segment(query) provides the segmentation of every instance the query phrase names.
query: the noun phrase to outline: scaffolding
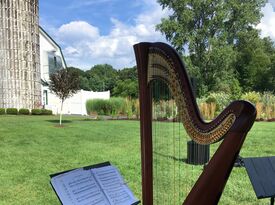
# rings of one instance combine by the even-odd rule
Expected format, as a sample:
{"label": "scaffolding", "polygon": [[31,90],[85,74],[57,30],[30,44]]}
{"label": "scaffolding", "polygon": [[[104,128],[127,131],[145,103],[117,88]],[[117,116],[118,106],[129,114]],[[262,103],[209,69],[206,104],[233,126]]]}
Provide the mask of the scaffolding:
{"label": "scaffolding", "polygon": [[40,106],[41,102],[40,66],[39,31],[38,0],[0,0],[0,108],[25,108],[32,109]]}

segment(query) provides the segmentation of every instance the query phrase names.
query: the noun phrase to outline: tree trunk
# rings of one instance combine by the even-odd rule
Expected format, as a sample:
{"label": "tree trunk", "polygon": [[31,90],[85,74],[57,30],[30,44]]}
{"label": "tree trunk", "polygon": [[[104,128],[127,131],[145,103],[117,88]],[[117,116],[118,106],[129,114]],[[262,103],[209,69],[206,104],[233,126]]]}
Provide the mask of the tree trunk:
{"label": "tree trunk", "polygon": [[62,117],[63,103],[64,101],[62,99],[61,104],[60,117],[59,123],[61,127],[62,124]]}

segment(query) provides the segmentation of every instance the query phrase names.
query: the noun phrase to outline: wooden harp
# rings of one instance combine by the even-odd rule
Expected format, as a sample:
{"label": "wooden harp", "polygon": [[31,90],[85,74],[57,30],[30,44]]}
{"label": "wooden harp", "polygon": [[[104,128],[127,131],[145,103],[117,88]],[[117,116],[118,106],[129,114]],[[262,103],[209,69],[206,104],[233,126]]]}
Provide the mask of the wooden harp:
{"label": "wooden harp", "polygon": [[[247,134],[254,122],[256,115],[256,110],[254,106],[248,102],[244,101],[234,101],[227,107],[211,122],[205,122],[202,118],[195,99],[185,67],[181,59],[175,50],[168,45],[163,43],[153,43],[144,42],[134,45],[134,49],[137,63],[139,86],[140,112],[142,176],[142,199],[144,205],[161,204],[160,202],[154,203],[153,188],[153,153],[152,148],[153,144],[152,139],[152,98],[150,85],[156,78],[166,83],[176,104],[181,121],[187,133],[191,139],[200,144],[210,144],[222,140],[217,150],[185,198],[180,203],[191,205],[210,205],[217,204],[220,198],[235,161],[238,155]],[[170,204],[164,201],[163,204]]]}

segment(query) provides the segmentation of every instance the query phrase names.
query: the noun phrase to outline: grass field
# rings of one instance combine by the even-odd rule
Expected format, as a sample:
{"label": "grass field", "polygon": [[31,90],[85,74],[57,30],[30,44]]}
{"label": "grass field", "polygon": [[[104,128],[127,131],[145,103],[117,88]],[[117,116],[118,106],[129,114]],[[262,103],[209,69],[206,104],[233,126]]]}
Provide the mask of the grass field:
{"label": "grass field", "polygon": [[[49,183],[49,174],[70,169],[102,162],[109,161],[119,169],[130,187],[138,198],[141,198],[140,144],[139,135],[139,121],[95,121],[80,117],[65,117],[65,128],[55,127],[58,123],[58,116],[0,116],[0,178],[1,182],[0,187],[0,205],[26,204],[35,205],[45,204],[54,205],[59,203]],[[248,177],[244,168],[234,168],[227,184],[223,195],[219,204],[269,204],[269,200],[257,200]],[[241,152],[241,157],[264,156],[275,156],[275,123],[257,122],[254,126],[249,134]]]}

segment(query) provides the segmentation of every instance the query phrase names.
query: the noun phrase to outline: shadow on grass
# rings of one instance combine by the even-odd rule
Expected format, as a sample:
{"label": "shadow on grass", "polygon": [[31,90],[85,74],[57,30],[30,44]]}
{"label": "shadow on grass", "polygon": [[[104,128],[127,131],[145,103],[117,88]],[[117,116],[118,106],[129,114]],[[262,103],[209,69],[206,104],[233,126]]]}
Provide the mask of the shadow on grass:
{"label": "shadow on grass", "polygon": [[[55,123],[59,124],[59,120],[45,120],[48,122]],[[63,124],[67,123],[71,123],[73,121],[69,120],[62,120],[62,124],[65,123]]]}

